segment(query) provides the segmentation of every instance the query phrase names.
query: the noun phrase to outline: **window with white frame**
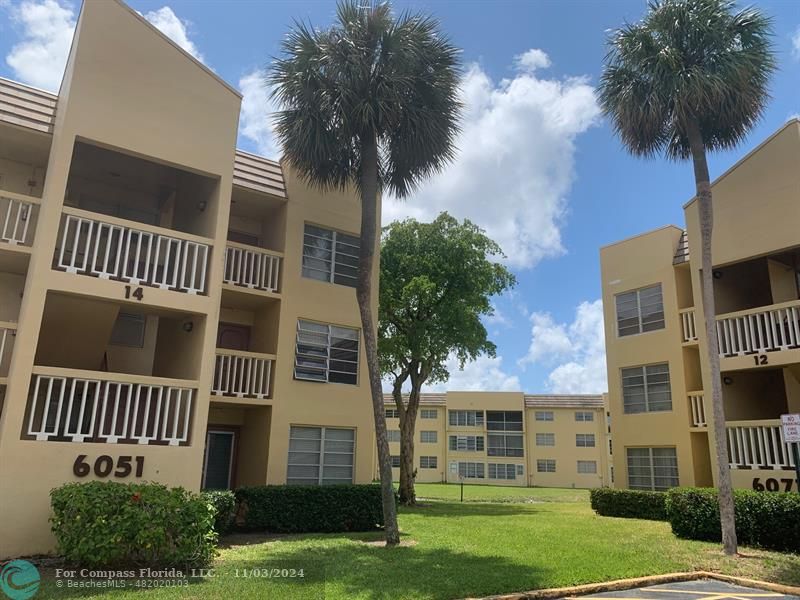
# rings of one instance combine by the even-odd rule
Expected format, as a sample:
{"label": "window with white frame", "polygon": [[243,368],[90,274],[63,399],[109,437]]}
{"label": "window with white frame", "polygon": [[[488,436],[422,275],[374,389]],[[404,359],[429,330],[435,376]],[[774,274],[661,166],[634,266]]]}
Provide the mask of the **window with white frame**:
{"label": "window with white frame", "polygon": [[358,237],[312,225],[306,223],[304,233],[302,272],[304,277],[353,287],[357,285],[359,250],[360,241]]}
{"label": "window with white frame", "polygon": [[536,445],[539,446],[555,446],[555,433],[536,433],[535,437]]}
{"label": "window with white frame", "polygon": [[437,431],[433,430],[428,431],[422,430],[424,431],[420,431],[420,439],[421,443],[437,443]]}
{"label": "window with white frame", "polygon": [[663,300],[661,283],[648,287],[616,295],[616,313],[618,329],[618,335],[621,337],[638,334],[665,328]]}
{"label": "window with white frame", "polygon": [[580,474],[597,474],[597,465],[596,461],[577,460],[577,472]]}
{"label": "window with white frame", "polygon": [[449,449],[452,451],[484,451],[484,436],[451,435],[449,438]]}
{"label": "window with white frame", "polygon": [[449,424],[452,426],[482,426],[484,422],[484,415],[483,411],[465,410],[449,410]]}
{"label": "window with white frame", "polygon": [[296,357],[294,371],[295,379],[333,383],[358,384],[359,330],[350,328],[302,320],[298,320],[296,338]]}
{"label": "window with white frame", "polygon": [[497,431],[514,431],[521,432],[523,429],[522,411],[486,411],[486,425],[488,430]]}
{"label": "window with white frame", "polygon": [[387,419],[390,418],[398,418],[399,416],[398,410],[395,408],[386,408],[385,411],[385,416]]}
{"label": "window with white frame", "polygon": [[575,411],[575,422],[594,422],[594,413],[590,411]]}
{"label": "window with white frame", "polygon": [[576,434],[576,447],[595,447],[595,434]]}
{"label": "window with white frame", "polygon": [[556,463],[555,459],[537,459],[537,472],[544,473],[556,473]]}
{"label": "window with white frame", "polygon": [[554,421],[554,411],[535,411],[535,420],[543,422],[550,422]]}
{"label": "window with white frame", "polygon": [[420,469],[434,469],[438,468],[438,456],[420,456]]}
{"label": "window with white frame", "polygon": [[355,429],[296,426],[291,426],[289,444],[287,476],[287,484],[302,485],[353,483],[355,440]]}
{"label": "window with white frame", "polygon": [[421,419],[438,419],[438,411],[435,409],[421,409],[420,413]]}
{"label": "window with white frame", "polygon": [[398,455],[392,455],[390,456],[391,462],[391,466],[394,468],[399,468],[401,464],[401,457]]}
{"label": "window with white frame", "polygon": [[485,478],[485,467],[484,463],[470,462],[458,462],[458,473],[460,477],[469,479],[476,478],[481,479]]}
{"label": "window with white frame", "polygon": [[660,448],[626,448],[628,476],[628,487],[632,489],[662,491],[679,485],[678,467],[675,447],[662,447]]}
{"label": "window with white frame", "polygon": [[396,430],[390,429],[391,430],[387,430],[387,441],[390,442],[400,442],[401,437],[400,433],[401,434],[400,430]]}
{"label": "window with white frame", "polygon": [[502,464],[488,463],[488,479],[509,480],[515,480],[517,473],[517,465],[513,464]]}
{"label": "window with white frame", "polygon": [[669,367],[668,363],[661,363],[621,369],[623,400],[624,413],[629,414],[668,411],[672,410],[671,389]]}
{"label": "window with white frame", "polygon": [[492,433],[487,436],[487,456],[521,457],[524,455],[523,444],[523,436],[520,434],[498,434]]}

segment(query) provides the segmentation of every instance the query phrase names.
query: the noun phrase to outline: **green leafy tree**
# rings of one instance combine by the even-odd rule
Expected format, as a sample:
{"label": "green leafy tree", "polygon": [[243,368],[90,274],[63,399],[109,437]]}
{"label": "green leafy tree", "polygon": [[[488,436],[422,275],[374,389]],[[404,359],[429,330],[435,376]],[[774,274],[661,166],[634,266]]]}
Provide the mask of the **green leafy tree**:
{"label": "green leafy tree", "polygon": [[612,33],[599,91],[599,102],[625,147],[634,155],[648,157],[663,153],[671,160],[692,160],[698,205],[701,237],[702,297],[708,353],[718,487],[724,549],[727,554],[735,554],[737,550],[733,500],[726,446],[724,409],[722,400],[718,343],[715,328],[715,310],[711,248],[713,224],[712,197],[706,154],[710,151],[729,149],[739,144],[762,115],[768,100],[768,83],[776,64],[771,45],[771,20],[753,7],[740,10],[729,0],[659,0],[650,3],[648,12],[640,23],[626,25]]}
{"label": "green leafy tree", "polygon": [[400,198],[409,196],[426,177],[443,169],[453,157],[461,106],[457,98],[460,78],[459,50],[451,44],[432,17],[411,13],[394,16],[388,3],[365,9],[356,0],[344,0],[338,4],[335,24],[322,31],[297,22],[283,42],[283,56],[275,62],[267,81],[282,109],[275,118],[276,133],[284,152],[284,157],[308,183],[321,189],[357,189],[361,200],[360,256],[356,296],[359,308],[374,415],[387,544],[399,544],[399,539],[377,351],[376,325],[371,304],[375,255],[377,250],[379,193],[386,192]]}
{"label": "green leafy tree", "polygon": [[[490,299],[515,285],[515,278],[504,266],[491,259],[504,256],[499,246],[467,219],[461,223],[445,212],[430,223],[421,223],[413,219],[393,223],[384,229],[381,246],[379,307],[379,354],[382,373],[391,380],[393,397],[399,414],[401,435],[400,501],[405,504],[415,504],[414,477],[414,435],[422,384],[448,380],[446,361],[454,355],[462,366],[482,354],[495,356],[496,347],[488,338],[481,317],[494,314]],[[402,389],[407,382],[411,385],[407,403],[403,401]]]}

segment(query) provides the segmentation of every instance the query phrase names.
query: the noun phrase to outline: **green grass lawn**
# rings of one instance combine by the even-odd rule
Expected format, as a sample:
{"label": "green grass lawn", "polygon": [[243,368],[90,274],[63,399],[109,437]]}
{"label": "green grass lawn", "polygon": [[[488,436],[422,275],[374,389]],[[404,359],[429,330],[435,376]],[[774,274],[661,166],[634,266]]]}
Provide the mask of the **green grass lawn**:
{"label": "green grass lawn", "polygon": [[[235,599],[242,598],[317,599],[335,600],[342,599],[446,599],[569,585],[684,570],[704,569],[800,585],[800,556],[744,549],[746,557],[731,560],[722,555],[717,544],[676,540],[666,523],[598,517],[590,510],[586,491],[471,486],[465,490],[472,502],[453,502],[459,492],[457,485],[430,484],[417,486],[419,496],[430,500],[418,508],[401,510],[400,521],[405,546],[389,549],[368,542],[379,540],[380,534],[299,535],[268,538],[262,535],[231,535],[215,566],[215,577],[192,583],[188,588],[147,591],[150,598]],[[99,598],[132,598],[137,591],[102,590],[89,592],[55,588],[51,573],[47,573],[40,598],[94,597]],[[249,569],[267,567],[304,569],[304,579],[278,579],[239,577]],[[478,503],[480,497],[493,503]]]}

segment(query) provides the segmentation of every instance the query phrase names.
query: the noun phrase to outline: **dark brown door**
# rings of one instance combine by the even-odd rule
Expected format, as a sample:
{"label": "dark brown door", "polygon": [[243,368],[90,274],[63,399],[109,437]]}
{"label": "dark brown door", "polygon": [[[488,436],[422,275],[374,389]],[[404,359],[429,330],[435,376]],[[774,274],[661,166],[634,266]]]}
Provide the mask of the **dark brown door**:
{"label": "dark brown door", "polygon": [[250,331],[250,327],[240,325],[224,323],[220,323],[218,330],[217,347],[226,349],[247,351],[249,349]]}

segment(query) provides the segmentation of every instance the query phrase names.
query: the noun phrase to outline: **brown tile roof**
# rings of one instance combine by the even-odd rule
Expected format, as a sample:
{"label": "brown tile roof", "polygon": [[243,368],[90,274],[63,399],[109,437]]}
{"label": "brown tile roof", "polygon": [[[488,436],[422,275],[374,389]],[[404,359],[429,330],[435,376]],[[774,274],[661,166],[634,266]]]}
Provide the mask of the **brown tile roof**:
{"label": "brown tile roof", "polygon": [[[525,394],[524,399],[526,408],[603,408],[604,404],[602,395],[529,395]],[[420,399],[420,405],[431,405],[446,406],[446,393],[441,392],[439,393],[422,393]],[[392,394],[384,393],[384,405],[390,407],[394,406],[394,400]],[[404,399],[407,400],[407,394],[404,394]]]}
{"label": "brown tile roof", "polygon": [[603,408],[604,404],[602,395],[525,395],[524,398],[526,408]]}
{"label": "brown tile roof", "polygon": [[[58,98],[55,94],[0,77],[0,121],[52,134]],[[270,194],[282,198],[287,198],[285,184],[281,165],[277,162],[254,154],[237,149],[235,153],[234,165],[233,184],[253,191]]]}
{"label": "brown tile roof", "polygon": [[55,116],[57,97],[51,93],[0,77],[0,121],[46,133],[52,133]]}

